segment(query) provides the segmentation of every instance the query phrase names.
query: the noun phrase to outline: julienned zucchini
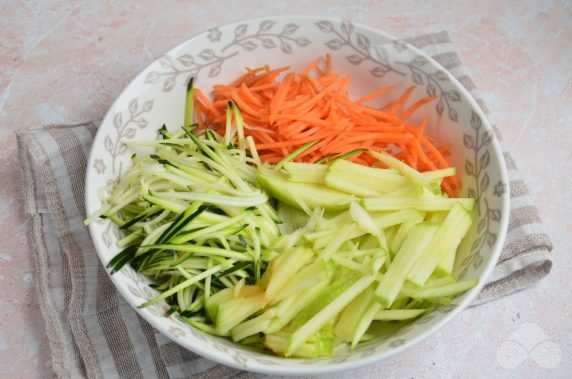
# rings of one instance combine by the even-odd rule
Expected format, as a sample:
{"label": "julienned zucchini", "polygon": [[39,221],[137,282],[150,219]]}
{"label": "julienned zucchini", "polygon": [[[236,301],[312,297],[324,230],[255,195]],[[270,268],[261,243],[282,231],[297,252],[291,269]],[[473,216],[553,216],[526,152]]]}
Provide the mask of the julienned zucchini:
{"label": "julienned zucchini", "polygon": [[107,264],[113,274],[127,264],[153,279],[158,295],[140,306],[152,306],[163,300],[170,305],[165,316],[177,314],[180,319],[201,330],[280,355],[308,358],[333,355],[375,337],[369,332],[371,324],[415,319],[477,285],[477,281],[456,281],[453,271],[457,248],[473,222],[473,199],[449,199],[441,194],[440,185],[442,178],[456,174],[454,168],[420,173],[385,153],[370,153],[389,168],[384,169],[361,166],[345,160],[350,154],[314,164],[293,162],[297,156],[314,144],[306,144],[275,166],[261,165],[253,139],[245,136],[240,112],[233,102],[228,104],[226,133],[222,138],[210,130],[198,131],[193,123],[193,80],[188,85],[184,127],[173,133],[162,127],[158,141],[138,142],[125,141],[131,145],[152,146],[157,150],[149,156],[135,155],[132,160],[133,166],[117,184],[99,212],[89,218],[86,224],[100,217],[113,221],[125,234],[120,243],[123,250]]}
{"label": "julienned zucchini", "polygon": [[348,209],[352,196],[318,184],[310,183],[301,183],[288,180],[285,174],[268,167],[260,167],[257,171],[257,179],[259,184],[273,197],[292,206],[304,209],[308,209],[321,208],[334,211]]}
{"label": "julienned zucchini", "polygon": [[320,208],[330,211],[346,210],[353,199],[361,200],[364,208],[369,211],[391,211],[411,208],[426,212],[450,211],[455,204],[459,204],[469,211],[474,207],[474,198],[447,198],[442,195],[440,189],[440,181],[445,177],[456,174],[454,169],[446,169],[420,173],[384,154],[372,153],[395,168],[387,169],[368,167],[336,158],[330,164],[316,164],[289,162],[280,165],[283,169],[270,166],[259,166],[256,175],[259,184],[273,197],[283,202],[308,212],[315,208]]}

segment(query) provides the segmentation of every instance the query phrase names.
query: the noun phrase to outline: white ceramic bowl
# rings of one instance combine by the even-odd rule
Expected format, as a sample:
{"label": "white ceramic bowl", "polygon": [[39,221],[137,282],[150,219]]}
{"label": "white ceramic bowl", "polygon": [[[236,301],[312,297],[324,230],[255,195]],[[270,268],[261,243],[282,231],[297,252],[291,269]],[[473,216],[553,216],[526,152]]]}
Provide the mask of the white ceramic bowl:
{"label": "white ceramic bowl", "polygon": [[[86,201],[88,215],[97,210],[101,204],[99,189],[106,184],[111,184],[129,168],[130,155],[119,139],[154,139],[161,124],[175,128],[182,125],[186,82],[190,76],[196,77],[196,85],[208,93],[214,84],[228,82],[243,72],[244,68],[268,64],[272,67],[289,65],[294,69],[300,69],[320,55],[332,54],[335,71],[352,76],[351,95],[358,96],[373,91],[381,86],[394,85],[397,93],[412,83],[418,85],[411,102],[430,94],[439,97],[431,113],[429,133],[441,142],[451,144],[452,164],[457,167],[463,184],[461,195],[477,198],[478,220],[457,261],[456,272],[464,279],[480,278],[480,285],[455,300],[453,304],[437,309],[391,335],[362,344],[352,353],[331,358],[309,359],[281,358],[254,352],[224,339],[205,334],[172,317],[164,317],[164,303],[142,309],[135,308],[155,295],[147,279],[127,266],[111,277],[120,292],[137,311],[159,331],[180,345],[210,359],[241,369],[274,374],[318,374],[350,369],[387,358],[415,345],[442,327],[471,302],[481,289],[498,258],[507,229],[509,197],[506,190],[508,181],[502,153],[491,127],[475,101],[456,79],[437,63],[416,48],[375,29],[346,21],[314,17],[285,16],[249,20],[215,28],[194,37],[176,47],[150,65],[131,82],[111,107],[98,130],[88,164],[86,184]],[[100,220],[89,227],[101,261],[105,264],[117,253],[118,230],[108,221]]]}

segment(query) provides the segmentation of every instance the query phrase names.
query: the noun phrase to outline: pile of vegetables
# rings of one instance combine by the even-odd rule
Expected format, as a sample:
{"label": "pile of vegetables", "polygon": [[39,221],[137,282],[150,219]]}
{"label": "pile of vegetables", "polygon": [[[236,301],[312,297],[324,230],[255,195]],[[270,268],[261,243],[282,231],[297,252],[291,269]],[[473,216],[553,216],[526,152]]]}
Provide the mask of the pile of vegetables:
{"label": "pile of vegetables", "polygon": [[[250,70],[228,85],[214,85],[212,102],[197,88],[195,102],[197,124],[202,128],[213,128],[223,135],[226,125],[226,106],[229,101],[235,102],[241,109],[245,122],[245,134],[253,137],[261,158],[264,162],[277,163],[284,157],[309,142],[316,141],[315,145],[298,156],[299,161],[313,163],[339,157],[352,152],[347,160],[369,166],[376,164],[377,160],[368,154],[368,150],[387,150],[411,167],[423,172],[450,167],[445,157],[448,153],[447,146],[436,146],[431,137],[424,132],[429,118],[424,117],[419,124],[412,119],[414,113],[437,98],[428,96],[408,105],[408,101],[415,87],[410,85],[395,101],[384,101],[382,97],[394,91],[393,87],[385,87],[354,101],[348,96],[348,88],[352,78],[340,75],[333,70],[330,56],[327,55],[322,68],[321,57],[300,72],[290,72],[288,67],[273,69],[266,66]],[[458,181],[452,176],[445,179],[442,184],[444,191],[452,197],[459,186]],[[384,106],[377,108],[366,105],[374,101],[381,102]]]}
{"label": "pile of vegetables", "polygon": [[[119,181],[100,211],[90,217],[86,224],[99,217],[108,218],[125,233],[118,243],[122,250],[107,264],[113,274],[127,264],[152,279],[158,295],[140,306],[145,307],[165,300],[169,306],[166,316],[173,314],[198,329],[280,355],[307,358],[340,354],[375,336],[370,331],[373,324],[413,320],[476,285],[477,281],[457,281],[452,273],[457,249],[473,221],[474,199],[450,197],[444,190],[444,181],[455,176],[455,168],[449,167],[420,171],[381,149],[373,149],[369,145],[348,151],[340,150],[325,159],[314,159],[326,137],[308,140],[294,150],[281,151],[280,159],[265,160],[258,148],[262,145],[252,126],[258,118],[250,112],[246,123],[240,101],[228,101],[224,115],[224,128],[193,124],[193,120],[206,121],[204,108],[195,116],[196,104],[206,104],[201,94],[196,98],[192,80],[188,87],[184,126],[173,133],[161,127],[159,140],[131,143],[156,148],[151,155],[133,155],[131,169]],[[282,96],[279,87],[275,96]]]}

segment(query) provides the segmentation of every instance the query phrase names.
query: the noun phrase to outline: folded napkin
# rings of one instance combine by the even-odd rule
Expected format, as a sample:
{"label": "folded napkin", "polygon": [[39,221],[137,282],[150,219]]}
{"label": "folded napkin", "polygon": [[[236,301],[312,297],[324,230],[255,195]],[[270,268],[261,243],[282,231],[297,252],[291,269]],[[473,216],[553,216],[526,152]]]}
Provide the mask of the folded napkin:
{"label": "folded napkin", "polygon": [[[180,347],[156,331],[139,316],[116,291],[99,260],[87,229],[82,222],[85,217],[84,180],[88,155],[97,127],[95,122],[77,124],[53,125],[37,129],[23,130],[18,133],[18,145],[26,195],[27,212],[31,221],[31,247],[34,257],[40,304],[45,319],[55,372],[62,378],[187,378],[255,377],[252,373],[247,373],[212,362]],[[510,192],[512,203],[508,236],[499,261],[489,281],[473,305],[477,305],[531,286],[549,273],[552,265],[547,254],[552,248],[549,238],[542,230],[536,208],[531,204],[525,184],[519,179],[515,164],[509,154],[504,153],[510,178]],[[449,70],[469,90],[486,113],[488,112],[472,82],[461,63],[449,36],[446,32],[410,38],[408,42],[422,49]]]}

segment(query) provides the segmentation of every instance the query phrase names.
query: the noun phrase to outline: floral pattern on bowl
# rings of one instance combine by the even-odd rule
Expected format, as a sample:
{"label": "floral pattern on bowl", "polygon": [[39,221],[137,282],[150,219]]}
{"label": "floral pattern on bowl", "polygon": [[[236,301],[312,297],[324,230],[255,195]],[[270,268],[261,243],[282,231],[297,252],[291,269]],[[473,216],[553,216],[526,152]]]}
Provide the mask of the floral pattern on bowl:
{"label": "floral pattern on bowl", "polygon": [[[351,76],[350,94],[357,96],[372,91],[380,86],[394,85],[397,92],[412,84],[417,85],[412,102],[428,94],[438,99],[432,111],[429,132],[437,139],[451,144],[452,164],[456,166],[463,184],[462,194],[477,198],[477,220],[466,245],[462,247],[454,270],[465,279],[480,278],[480,285],[457,299],[450,305],[442,307],[401,328],[391,335],[362,344],[351,353],[330,358],[308,359],[286,359],[255,352],[222,338],[212,336],[197,330],[173,317],[164,317],[164,303],[136,310],[159,331],[184,347],[213,360],[242,369],[275,374],[316,374],[350,369],[384,359],[412,346],[432,334],[468,305],[478,292],[498,259],[508,223],[507,175],[500,147],[485,116],[465,89],[443,68],[416,48],[372,28],[354,24],[350,21],[310,17],[286,16],[245,21],[212,29],[176,47],[154,62],[135,78],[113,104],[98,131],[88,164],[86,184],[86,201],[88,214],[94,212],[102,204],[98,193],[103,185],[112,186],[129,167],[130,155],[123,139],[154,139],[160,126],[165,124],[174,128],[182,124],[186,83],[194,76],[197,85],[207,92],[214,84],[228,82],[240,74],[244,68],[267,64],[274,67],[287,65],[299,70],[318,56],[329,52],[337,71]],[[118,289],[134,308],[154,296],[147,278],[126,267],[111,277]],[[105,264],[119,251],[116,245],[121,233],[109,221],[100,220],[89,227],[101,261]]]}

